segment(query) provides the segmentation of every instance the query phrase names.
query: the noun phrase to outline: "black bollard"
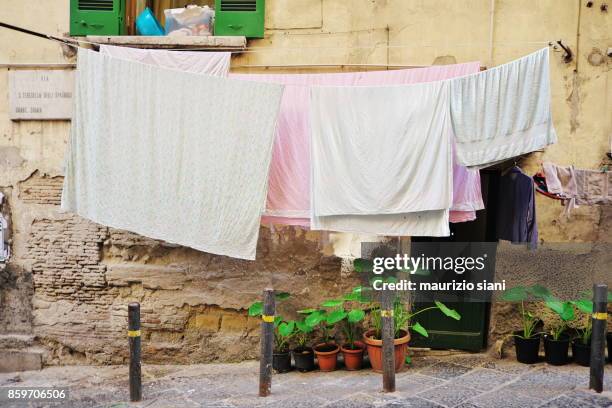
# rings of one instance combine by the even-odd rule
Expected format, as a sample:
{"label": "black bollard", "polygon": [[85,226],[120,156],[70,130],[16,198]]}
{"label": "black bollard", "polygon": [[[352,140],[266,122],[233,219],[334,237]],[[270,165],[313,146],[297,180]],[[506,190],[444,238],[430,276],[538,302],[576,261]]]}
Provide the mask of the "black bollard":
{"label": "black bollard", "polygon": [[594,295],[593,302],[592,331],[591,342],[590,378],[589,388],[594,390],[600,394],[603,390],[603,384],[605,357],[605,341],[607,325],[607,285],[603,284],[595,284],[593,290]]}
{"label": "black bollard", "polygon": [[274,330],[275,302],[274,289],[266,288],[263,293],[263,308],[261,328],[261,344],[260,367],[259,392],[259,397],[265,397],[270,395],[271,391],[272,364],[273,354]]}
{"label": "black bollard", "polygon": [[141,342],[140,319],[140,304],[136,302],[128,304],[128,332],[130,359],[129,368],[129,378],[130,400],[134,402],[143,400],[142,399],[141,366]]}
{"label": "black bollard", "polygon": [[395,392],[395,362],[394,327],[393,304],[392,293],[388,290],[384,290],[381,294],[381,311],[382,331],[383,387],[383,392]]}

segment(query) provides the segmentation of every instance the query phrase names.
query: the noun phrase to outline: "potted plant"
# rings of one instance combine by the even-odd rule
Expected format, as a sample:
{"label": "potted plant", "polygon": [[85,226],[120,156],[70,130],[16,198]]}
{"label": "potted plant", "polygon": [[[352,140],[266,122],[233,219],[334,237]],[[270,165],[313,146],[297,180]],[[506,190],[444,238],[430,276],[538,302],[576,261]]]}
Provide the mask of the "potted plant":
{"label": "potted plant", "polygon": [[335,370],[337,365],[337,358],[340,348],[330,337],[330,333],[334,328],[336,324],[344,319],[345,315],[344,309],[342,308],[343,300],[326,300],[321,306],[327,308],[334,308],[330,311],[320,310],[316,310],[309,315],[305,320],[308,325],[315,326],[319,326],[323,335],[323,342],[316,344],[313,349],[317,359],[320,370],[326,372]]}
{"label": "potted plant", "polygon": [[570,340],[569,336],[566,332],[569,322],[575,319],[575,313],[572,303],[568,301],[563,302],[551,296],[545,297],[545,305],[559,317],[559,321],[549,326],[549,332],[544,337],[545,359],[547,363],[554,365],[562,365],[567,364]]}
{"label": "potted plant", "polygon": [[[346,369],[351,371],[361,369],[363,360],[363,356],[365,349],[365,344],[357,340],[359,327],[358,323],[364,320],[365,314],[363,309],[357,308],[346,311],[344,315],[342,327],[345,341],[341,347],[342,352]],[[344,301],[360,301],[360,292],[361,288],[357,287],[349,294],[344,297]]]}
{"label": "potted plant", "polygon": [[[457,320],[461,319],[460,314],[454,310],[449,308],[439,301],[435,301],[435,306],[425,308],[413,313],[409,311],[400,299],[396,298],[394,302],[393,316],[394,322],[395,368],[397,373],[404,368],[407,352],[407,345],[410,339],[409,329],[410,329],[428,338],[428,332],[419,322],[413,322],[415,316],[429,310],[437,309],[447,316]],[[372,328],[366,331],[363,337],[367,347],[368,354],[373,370],[377,372],[382,372],[382,324],[380,304],[374,304],[370,311]]]}
{"label": "potted plant", "polygon": [[[308,341],[315,327],[306,323],[305,319],[296,321],[295,329],[296,331],[296,346],[292,351],[296,369],[301,372],[306,372],[314,370],[315,366],[314,361],[314,352],[312,348],[308,346]],[[307,311],[298,311],[298,313],[306,314]]]}
{"label": "potted plant", "polygon": [[593,310],[593,303],[585,298],[571,303],[584,315],[582,325],[576,328],[578,336],[572,340],[572,355],[576,363],[583,366],[589,366],[590,364],[592,327],[591,314]]}
{"label": "potted plant", "polygon": [[522,330],[516,331],[512,334],[515,344],[517,361],[526,364],[533,364],[537,362],[539,358],[540,340],[540,333],[535,332],[536,327],[540,320],[532,313],[525,309],[525,301],[532,296],[538,296],[549,293],[546,289],[537,285],[529,287],[518,286],[505,291],[502,297],[503,300],[513,302],[520,302],[520,311],[522,323]]}
{"label": "potted plant", "polygon": [[[278,373],[285,373],[291,371],[291,356],[289,350],[289,340],[293,337],[295,328],[295,321],[290,320],[286,322],[280,315],[276,315],[274,319],[274,334],[273,369]],[[248,312],[248,316],[261,316],[263,312],[263,305],[261,301],[257,301],[250,305]],[[274,298],[278,301],[282,301],[288,298],[290,296],[287,292],[276,293]]]}
{"label": "potted plant", "polygon": [[[577,305],[580,311],[588,314],[587,318],[589,319],[589,324],[592,322],[590,316],[593,311],[593,306],[592,302],[588,300],[593,297],[592,291],[587,291],[582,294],[586,300],[579,301],[584,303],[584,309]],[[608,362],[612,364],[612,331],[609,331],[606,336],[607,345],[608,353]],[[608,292],[607,300],[608,304],[612,304],[612,291]],[[586,310],[589,306],[592,308],[588,311]]]}

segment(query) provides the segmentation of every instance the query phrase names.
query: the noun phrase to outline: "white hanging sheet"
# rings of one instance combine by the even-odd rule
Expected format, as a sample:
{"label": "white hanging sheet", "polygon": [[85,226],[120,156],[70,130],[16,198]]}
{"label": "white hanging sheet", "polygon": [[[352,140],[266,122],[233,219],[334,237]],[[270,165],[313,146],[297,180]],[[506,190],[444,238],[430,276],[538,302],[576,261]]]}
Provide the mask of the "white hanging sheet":
{"label": "white hanging sheet", "polygon": [[311,186],[312,211],[311,220],[312,228],[349,232],[372,233],[382,235],[409,235],[448,236],[449,209],[452,204],[452,164],[449,114],[448,109],[448,82],[439,81],[409,85],[374,87],[312,87],[311,92],[311,120],[312,126],[311,157],[312,163]]}
{"label": "white hanging sheet", "polygon": [[[283,89],[281,85],[239,81],[225,78],[176,71],[79,49],[74,112],[62,199],[62,208],[101,224],[130,231],[150,237],[212,253],[246,259],[255,259],[260,218],[265,206],[268,173],[277,114]],[[203,96],[213,103],[202,104]]]}
{"label": "white hanging sheet", "polygon": [[449,80],[450,84],[450,108],[453,127],[456,140],[456,152],[459,163],[466,166],[480,168],[489,166],[504,160],[541,149],[556,142],[557,138],[552,122],[550,102],[549,51],[547,47],[524,57],[479,73]]}

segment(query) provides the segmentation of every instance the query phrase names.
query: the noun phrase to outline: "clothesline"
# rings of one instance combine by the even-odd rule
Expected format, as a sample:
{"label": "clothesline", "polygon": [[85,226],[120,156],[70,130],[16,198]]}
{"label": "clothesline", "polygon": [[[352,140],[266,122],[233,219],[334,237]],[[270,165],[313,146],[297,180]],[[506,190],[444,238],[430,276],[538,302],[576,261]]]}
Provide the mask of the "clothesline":
{"label": "clothesline", "polygon": [[[476,45],[486,45],[486,43],[480,43],[476,42],[468,43],[450,43],[412,44],[381,45],[380,43],[355,46],[325,46],[275,47],[253,46],[243,50],[231,51],[227,51],[233,54],[265,52],[271,52],[281,50],[297,50],[302,51],[305,49],[319,50],[324,49],[356,49],[379,48],[399,48],[422,47],[437,47],[441,46],[464,47],[470,47]],[[9,24],[0,22],[0,27],[6,28],[26,34],[49,40],[58,42],[68,46],[78,47],[82,44],[86,44],[98,46],[103,44],[73,37],[69,38],[55,36],[38,32]],[[531,41],[509,42],[496,42],[495,45],[524,45],[528,44],[535,45],[545,45],[552,46],[556,48],[554,39],[545,41]],[[189,48],[192,51],[218,50],[213,47],[202,47],[200,48]],[[167,51],[186,50],[183,48],[166,48]],[[336,33],[312,33],[315,34],[338,34]]]}
{"label": "clothesline", "polygon": [[[405,44],[391,45],[369,44],[358,46],[333,46],[289,47],[251,47],[241,50],[226,51],[232,54],[241,54],[270,52],[281,51],[325,50],[337,49],[342,50],[369,49],[376,48],[380,49],[409,48],[425,47],[430,48],[445,46],[458,47],[472,47],[482,43],[451,44],[442,43],[438,44]],[[494,45],[526,45],[551,46],[556,49],[555,41],[539,41],[537,42],[498,43]],[[219,49],[212,47],[199,47],[195,48],[163,48],[168,51],[215,51]],[[95,43],[83,40],[78,40],[78,42],[99,46],[104,44]]]}

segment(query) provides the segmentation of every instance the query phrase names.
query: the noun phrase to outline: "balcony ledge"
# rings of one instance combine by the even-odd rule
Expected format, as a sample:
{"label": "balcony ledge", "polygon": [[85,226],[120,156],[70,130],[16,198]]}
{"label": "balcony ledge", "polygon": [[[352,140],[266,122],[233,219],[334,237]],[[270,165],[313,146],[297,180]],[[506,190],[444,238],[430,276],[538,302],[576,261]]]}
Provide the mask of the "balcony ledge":
{"label": "balcony ledge", "polygon": [[247,43],[245,36],[179,36],[175,37],[171,36],[87,36],[86,40],[93,43],[109,45],[123,46],[136,48],[157,49],[173,49],[223,51],[241,51],[246,49]]}

